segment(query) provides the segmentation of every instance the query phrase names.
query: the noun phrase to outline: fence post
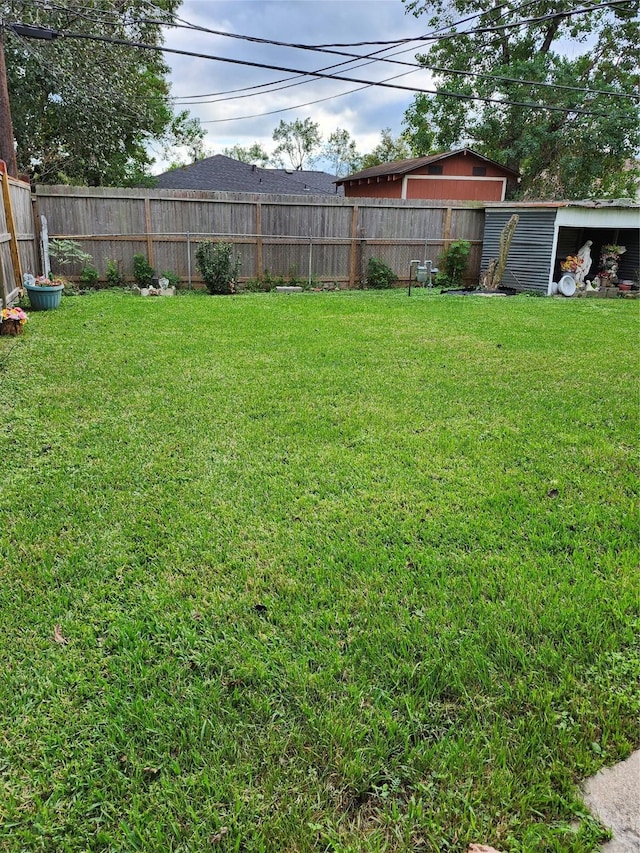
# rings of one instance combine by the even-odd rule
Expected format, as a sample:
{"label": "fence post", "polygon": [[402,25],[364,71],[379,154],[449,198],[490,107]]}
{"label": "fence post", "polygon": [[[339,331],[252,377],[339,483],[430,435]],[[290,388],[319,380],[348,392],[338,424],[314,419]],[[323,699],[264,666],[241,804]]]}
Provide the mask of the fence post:
{"label": "fence post", "polygon": [[443,229],[443,249],[446,249],[446,247],[451,238],[452,207],[447,207],[445,213],[445,217]]}
{"label": "fence post", "polygon": [[357,244],[359,211],[357,203],[354,203],[352,210],[351,227],[351,246],[349,268],[349,288],[355,288],[357,279],[358,259],[358,242]]}
{"label": "fence post", "polygon": [[151,223],[150,200],[148,195],[144,197],[145,217],[146,237],[148,261],[151,266],[154,267],[153,248],[153,243],[151,231]]}
{"label": "fence post", "polygon": [[256,220],[255,224],[256,238],[256,278],[261,281],[263,277],[263,238],[262,231],[262,206],[260,201],[256,201]]}
{"label": "fence post", "polygon": [[191,247],[190,232],[186,232],[187,250],[187,267],[188,287],[189,291],[192,287],[192,281],[191,258]]}

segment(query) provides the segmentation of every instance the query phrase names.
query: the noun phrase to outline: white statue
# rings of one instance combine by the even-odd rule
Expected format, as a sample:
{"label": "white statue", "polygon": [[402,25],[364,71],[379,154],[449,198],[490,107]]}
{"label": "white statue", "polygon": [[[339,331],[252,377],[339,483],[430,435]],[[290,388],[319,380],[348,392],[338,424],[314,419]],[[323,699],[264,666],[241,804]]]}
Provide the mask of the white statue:
{"label": "white statue", "polygon": [[579,265],[575,272],[575,277],[576,285],[581,288],[583,287],[585,278],[591,268],[592,262],[590,248],[592,245],[592,240],[587,240],[583,246],[578,250],[577,257],[579,260]]}

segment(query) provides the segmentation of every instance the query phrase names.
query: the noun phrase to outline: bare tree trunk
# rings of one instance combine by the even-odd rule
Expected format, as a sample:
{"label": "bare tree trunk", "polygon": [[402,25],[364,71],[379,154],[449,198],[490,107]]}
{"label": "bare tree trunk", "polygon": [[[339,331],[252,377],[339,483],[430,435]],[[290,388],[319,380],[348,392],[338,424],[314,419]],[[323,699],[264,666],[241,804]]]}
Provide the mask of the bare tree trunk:
{"label": "bare tree trunk", "polygon": [[514,234],[520,217],[515,213],[510,219],[503,229],[500,236],[500,246],[498,259],[491,259],[486,272],[483,278],[483,285],[486,290],[493,291],[497,290],[505,271],[511,243]]}

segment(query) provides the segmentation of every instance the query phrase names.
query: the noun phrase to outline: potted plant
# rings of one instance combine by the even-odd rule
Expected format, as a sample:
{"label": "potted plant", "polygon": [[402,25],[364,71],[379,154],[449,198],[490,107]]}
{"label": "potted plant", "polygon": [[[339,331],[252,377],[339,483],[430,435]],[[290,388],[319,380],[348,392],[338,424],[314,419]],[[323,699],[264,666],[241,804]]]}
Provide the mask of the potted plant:
{"label": "potted plant", "polygon": [[62,293],[66,283],[64,279],[56,278],[51,274],[50,278],[43,276],[36,277],[32,282],[25,281],[24,287],[27,292],[31,306],[35,310],[49,310],[57,308],[60,304]]}
{"label": "potted plant", "polygon": [[5,335],[16,336],[22,333],[23,327],[28,318],[24,310],[18,307],[2,308],[0,319],[0,335],[7,336]]}

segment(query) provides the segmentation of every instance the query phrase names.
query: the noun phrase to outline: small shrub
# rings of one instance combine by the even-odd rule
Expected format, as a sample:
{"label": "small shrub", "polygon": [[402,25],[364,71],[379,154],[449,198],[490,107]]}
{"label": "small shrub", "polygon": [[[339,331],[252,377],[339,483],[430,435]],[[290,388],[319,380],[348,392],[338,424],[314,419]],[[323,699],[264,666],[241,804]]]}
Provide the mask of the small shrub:
{"label": "small shrub", "polygon": [[369,259],[366,272],[366,287],[376,289],[391,288],[399,278],[387,264],[379,259],[373,257]]}
{"label": "small shrub", "polygon": [[257,278],[253,278],[246,281],[244,288],[247,292],[256,293],[264,292],[269,289],[266,287],[264,282]]}
{"label": "small shrub", "polygon": [[80,281],[85,285],[91,287],[95,286],[98,280],[99,276],[98,270],[92,264],[87,264],[82,270],[79,277]]}
{"label": "small shrub", "polygon": [[155,274],[153,267],[149,263],[145,255],[141,253],[133,255],[133,276],[137,284],[141,288],[149,288],[152,284],[152,280]]}
{"label": "small shrub", "polygon": [[204,280],[210,294],[230,294],[235,292],[235,285],[242,260],[237,256],[232,259],[233,245],[229,243],[217,243],[210,241],[201,242],[196,251],[196,265]]}
{"label": "small shrub", "polygon": [[124,278],[121,272],[120,261],[116,259],[106,258],[105,261],[106,268],[105,277],[109,286],[116,287],[121,286],[124,282]]}
{"label": "small shrub", "polygon": [[435,284],[440,287],[445,288],[460,288],[464,286],[464,275],[467,269],[469,255],[471,248],[471,242],[463,240],[458,240],[452,242],[441,254],[438,261],[439,271],[435,278]]}
{"label": "small shrub", "polygon": [[181,282],[180,278],[175,272],[166,270],[161,273],[160,278],[164,278],[168,280],[169,284],[169,287],[173,287],[177,288]]}

